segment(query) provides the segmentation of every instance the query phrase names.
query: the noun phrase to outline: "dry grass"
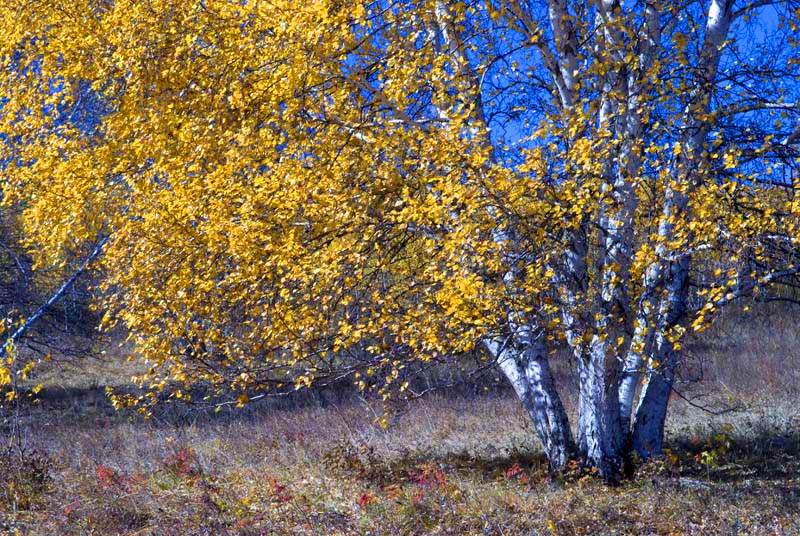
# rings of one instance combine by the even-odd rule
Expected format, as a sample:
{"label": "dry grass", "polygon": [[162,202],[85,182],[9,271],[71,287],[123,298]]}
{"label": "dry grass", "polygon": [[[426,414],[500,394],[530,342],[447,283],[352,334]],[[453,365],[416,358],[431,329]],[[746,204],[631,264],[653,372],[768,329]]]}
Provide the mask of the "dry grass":
{"label": "dry grass", "polygon": [[800,413],[797,409],[797,336],[789,319],[777,327],[752,326],[750,337],[730,336],[724,345],[695,342],[693,352],[704,360],[706,386],[693,386],[686,394],[695,398],[710,387],[721,387],[726,396],[712,400],[717,405],[738,406],[740,410],[712,417],[678,398],[673,404],[668,429],[670,452],[665,461],[639,467],[637,477],[612,490],[578,471],[557,480],[548,476],[531,427],[519,404],[504,391],[478,397],[435,395],[413,403],[385,431],[374,425],[370,410],[356,399],[327,405],[282,401],[216,415],[172,407],[150,421],[111,411],[96,384],[115,379],[114,367],[127,365],[98,365],[94,379],[51,381],[41,404],[25,409],[25,456],[9,450],[0,465],[0,532],[27,534],[307,534],[356,535],[713,534],[800,534]]}
{"label": "dry grass", "polygon": [[377,429],[359,404],[256,411],[219,418],[197,417],[196,422],[140,421],[98,412],[61,421],[46,409],[37,417],[40,426],[26,441],[50,460],[45,484],[25,497],[5,497],[5,529],[35,534],[608,534],[800,534],[800,422],[792,405],[773,406],[706,421],[691,408],[679,407],[671,427],[672,459],[666,463],[641,468],[639,477],[616,489],[606,489],[589,476],[550,480],[526,419],[513,399],[505,397],[455,398],[432,397],[417,403],[388,430]]}

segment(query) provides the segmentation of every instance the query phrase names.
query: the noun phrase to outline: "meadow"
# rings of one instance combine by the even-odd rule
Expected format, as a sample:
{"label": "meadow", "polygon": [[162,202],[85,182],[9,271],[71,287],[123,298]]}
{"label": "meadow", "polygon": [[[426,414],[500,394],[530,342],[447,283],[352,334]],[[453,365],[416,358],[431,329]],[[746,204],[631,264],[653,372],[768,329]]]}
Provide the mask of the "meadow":
{"label": "meadow", "polygon": [[[25,402],[19,412],[19,436],[11,425],[13,415],[6,414],[3,443],[10,446],[0,459],[0,532],[11,534],[210,534],[450,535],[693,534],[800,534],[800,411],[796,408],[800,384],[800,337],[791,314],[754,316],[719,323],[709,338],[693,341],[689,348],[694,382],[682,386],[672,402],[667,428],[668,450],[664,460],[637,465],[635,474],[616,487],[605,486],[592,474],[575,467],[563,475],[549,476],[529,419],[509,389],[501,383],[445,390],[397,406],[387,430],[375,424],[379,404],[345,393],[302,393],[237,409],[227,406],[220,412],[168,403],[147,421],[130,412],[113,410],[104,394],[105,386],[125,387],[132,366],[116,357],[89,358],[62,365],[41,378],[45,385],[36,402]],[[560,381],[571,381],[565,368]]]}

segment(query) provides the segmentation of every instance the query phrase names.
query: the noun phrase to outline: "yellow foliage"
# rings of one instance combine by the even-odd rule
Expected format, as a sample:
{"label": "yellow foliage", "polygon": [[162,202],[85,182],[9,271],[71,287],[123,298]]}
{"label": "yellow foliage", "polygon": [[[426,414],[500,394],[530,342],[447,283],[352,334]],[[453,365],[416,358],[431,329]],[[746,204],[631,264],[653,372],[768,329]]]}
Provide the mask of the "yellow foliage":
{"label": "yellow foliage", "polygon": [[[359,388],[406,388],[404,363],[473,351],[485,337],[508,330],[509,318],[523,317],[576,346],[607,341],[641,346],[620,332],[634,322],[612,297],[649,307],[643,293],[648,270],[694,250],[716,252],[754,247],[756,235],[797,233],[800,203],[754,188],[736,187],[755,178],[741,167],[738,147],[713,147],[714,161],[691,179],[672,173],[674,159],[695,157],[693,145],[669,137],[688,103],[690,33],[672,29],[675,53],[648,63],[618,44],[560,74],[578,77],[573,89],[556,79],[535,114],[517,102],[500,112],[526,114],[516,150],[493,133],[486,117],[494,104],[479,99],[485,72],[501,54],[481,51],[506,26],[529,32],[519,48],[532,51],[548,33],[521,23],[515,10],[454,3],[443,13],[438,2],[403,3],[377,13],[372,2],[321,0],[316,2],[199,0],[0,0],[0,94],[4,95],[0,132],[15,142],[2,144],[3,203],[22,207],[29,244],[39,266],[60,265],[104,235],[112,235],[101,261],[104,326],[124,323],[140,357],[152,366],[138,382],[154,392],[140,399],[116,398],[118,406],[150,402],[166,386],[204,382],[214,390],[306,386],[339,370],[355,352]],[[618,98],[606,85],[625,65],[638,75],[639,100]],[[579,237],[585,241],[579,284],[564,276],[565,257]],[[631,107],[643,132],[634,139],[618,134],[613,121]],[[609,231],[632,225],[627,251],[603,250]],[[510,61],[503,75],[528,82],[528,68],[522,59]],[[626,35],[641,22],[620,15],[608,28]],[[668,200],[688,196],[684,212],[670,210]],[[719,272],[712,287],[722,287],[731,276]],[[706,324],[711,308],[693,321],[696,329]],[[556,98],[563,92],[574,92],[572,104]],[[0,385],[10,382],[7,369],[0,367]],[[677,346],[684,331],[675,330],[670,340]],[[615,112],[602,104],[617,97]],[[709,304],[724,296],[708,291]],[[754,210],[727,210],[745,203]],[[655,305],[642,316],[655,319]]]}

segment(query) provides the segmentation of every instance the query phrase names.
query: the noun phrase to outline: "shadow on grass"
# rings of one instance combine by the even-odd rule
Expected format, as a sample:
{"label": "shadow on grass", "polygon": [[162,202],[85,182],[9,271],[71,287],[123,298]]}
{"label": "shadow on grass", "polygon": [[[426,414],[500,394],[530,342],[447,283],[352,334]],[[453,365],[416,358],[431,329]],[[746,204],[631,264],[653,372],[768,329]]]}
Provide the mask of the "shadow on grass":
{"label": "shadow on grass", "polygon": [[[663,457],[648,462],[636,461],[635,475],[623,484],[630,485],[648,483],[705,491],[728,484],[752,485],[756,482],[786,482],[785,490],[789,496],[800,499],[800,428],[787,425],[781,429],[765,427],[759,430],[748,430],[745,436],[729,431],[710,431],[674,438],[669,442]],[[535,443],[529,448],[510,447],[490,448],[480,452],[455,451],[442,453],[426,448],[414,450],[402,449],[391,454],[377,453],[368,443],[356,444],[344,440],[327,451],[326,458],[355,470],[355,475],[374,484],[385,484],[399,478],[406,479],[421,467],[436,467],[448,473],[468,474],[472,478],[490,481],[508,479],[520,474],[526,475],[526,481],[551,485],[567,485],[591,474],[576,464],[562,474],[554,475],[549,474],[547,460]]]}
{"label": "shadow on grass", "polygon": [[800,473],[800,429],[766,429],[755,431],[743,437],[727,432],[710,433],[704,437],[698,436],[676,439],[670,446],[680,463],[680,475],[685,476],[693,476],[713,482],[727,482],[744,481],[749,479],[770,480],[784,480],[788,478],[797,478]]}

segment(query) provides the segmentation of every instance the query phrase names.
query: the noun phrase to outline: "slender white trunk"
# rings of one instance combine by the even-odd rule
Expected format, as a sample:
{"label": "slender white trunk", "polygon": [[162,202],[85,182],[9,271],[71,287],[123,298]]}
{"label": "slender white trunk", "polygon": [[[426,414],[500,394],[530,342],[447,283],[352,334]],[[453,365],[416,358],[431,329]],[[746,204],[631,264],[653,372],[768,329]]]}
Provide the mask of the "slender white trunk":
{"label": "slender white trunk", "polygon": [[671,343],[662,337],[655,357],[665,360],[659,366],[649,371],[648,375],[637,410],[632,435],[632,449],[645,459],[659,456],[663,453],[664,431],[668,405],[672,388],[675,367],[677,363],[677,355],[671,348]]}
{"label": "slender white trunk", "polygon": [[[627,101],[622,118],[622,131],[623,135],[614,193],[621,207],[618,215],[609,222],[607,246],[610,260],[620,268],[616,274],[619,281],[629,280],[634,246],[635,216],[639,201],[635,188],[637,178],[641,173],[641,149],[638,145],[642,132],[641,100],[646,92],[648,73],[661,40],[660,14],[656,6],[648,1],[645,5],[645,24],[640,33],[640,67],[630,69],[626,82]],[[645,292],[638,302],[638,309],[631,311],[631,300],[626,285],[612,286],[607,279],[614,273],[606,270],[604,284],[604,299],[608,302],[615,300],[622,311],[626,331],[631,334],[627,345],[621,349],[625,354],[619,389],[620,421],[623,434],[629,433],[633,403],[641,378],[641,370],[652,330],[648,331],[651,313],[655,310],[652,293],[653,284],[658,276],[658,268],[655,264],[645,276]],[[612,16],[617,3],[605,1],[604,12]]]}
{"label": "slender white trunk", "polygon": [[630,433],[631,420],[635,396],[641,380],[644,364],[644,356],[648,355],[655,330],[652,328],[658,282],[660,271],[660,264],[652,264],[645,275],[644,291],[639,300],[637,311],[636,323],[630,346],[624,361],[619,390],[620,418],[622,429],[626,434]]}
{"label": "slender white trunk", "polygon": [[22,323],[4,342],[0,349],[0,359],[4,358],[10,344],[14,344],[28,332],[44,314],[68,292],[79,278],[101,254],[105,245],[111,237],[107,235],[99,241],[92,251],[81,264],[78,268],[56,291],[46,302],[41,305],[29,316],[25,319]]}
{"label": "slender white trunk", "polygon": [[[678,357],[668,335],[685,317],[687,309],[690,254],[685,254],[680,261],[666,265],[666,248],[662,245],[656,249],[657,259],[646,273],[645,294],[654,297],[662,283],[668,291],[663,300],[656,326],[653,361],[658,365],[650,366],[637,409],[633,427],[632,446],[644,458],[660,454],[662,450],[665,419]],[[668,190],[658,234],[667,242],[676,236],[676,222],[688,222],[689,196],[700,181],[704,146],[710,126],[706,119],[723,46],[733,19],[733,0],[712,0],[708,13],[703,44],[701,49],[694,89],[685,113],[685,134],[680,142],[681,152],[671,171],[672,180],[687,187]],[[628,418],[642,357],[631,352],[626,362],[626,370],[631,368],[630,377],[623,379],[620,410],[624,420]],[[682,242],[688,250],[691,237],[690,230]]]}
{"label": "slender white trunk", "polygon": [[[637,352],[631,351],[626,357],[619,390],[620,418],[621,427],[624,432],[628,433],[630,429],[633,406],[633,402],[641,379],[641,369],[643,365],[644,357],[642,352]],[[638,339],[634,336],[634,344],[636,344]]]}
{"label": "slender white trunk", "polygon": [[[505,344],[497,339],[487,339],[483,342],[495,358],[499,366],[507,377],[531,418],[549,462],[551,469],[559,470],[574,456],[575,447],[568,419],[553,379],[544,345],[540,339],[532,336],[533,329],[520,320],[515,313],[509,316],[509,325],[513,333]],[[434,3],[433,18],[429,30],[431,40],[435,40],[437,30],[442,40],[441,52],[452,58],[459,69],[464,80],[467,84],[472,106],[472,113],[469,121],[471,134],[476,137],[489,154],[493,154],[484,113],[478,76],[470,66],[460,32],[455,24],[449,2],[439,1]],[[494,234],[496,240],[502,243],[508,239],[506,231],[498,227]],[[505,277],[510,286],[514,287],[515,273],[509,272]],[[440,109],[439,116],[447,115]]]}
{"label": "slender white trunk", "polygon": [[660,312],[659,327],[655,342],[655,354],[654,359],[657,365],[650,367],[648,375],[636,413],[632,438],[632,447],[643,458],[662,455],[664,427],[675,371],[679,357],[670,338],[670,332],[684,320],[688,309],[688,290],[690,258],[686,256],[671,266],[667,293]]}
{"label": "slender white trunk", "polygon": [[494,340],[485,342],[491,353],[496,356],[499,367],[505,374],[531,418],[549,463],[551,470],[561,470],[575,454],[575,446],[570,427],[569,420],[556,388],[545,349],[540,341],[529,341],[521,351],[514,345],[503,346],[500,342]]}

